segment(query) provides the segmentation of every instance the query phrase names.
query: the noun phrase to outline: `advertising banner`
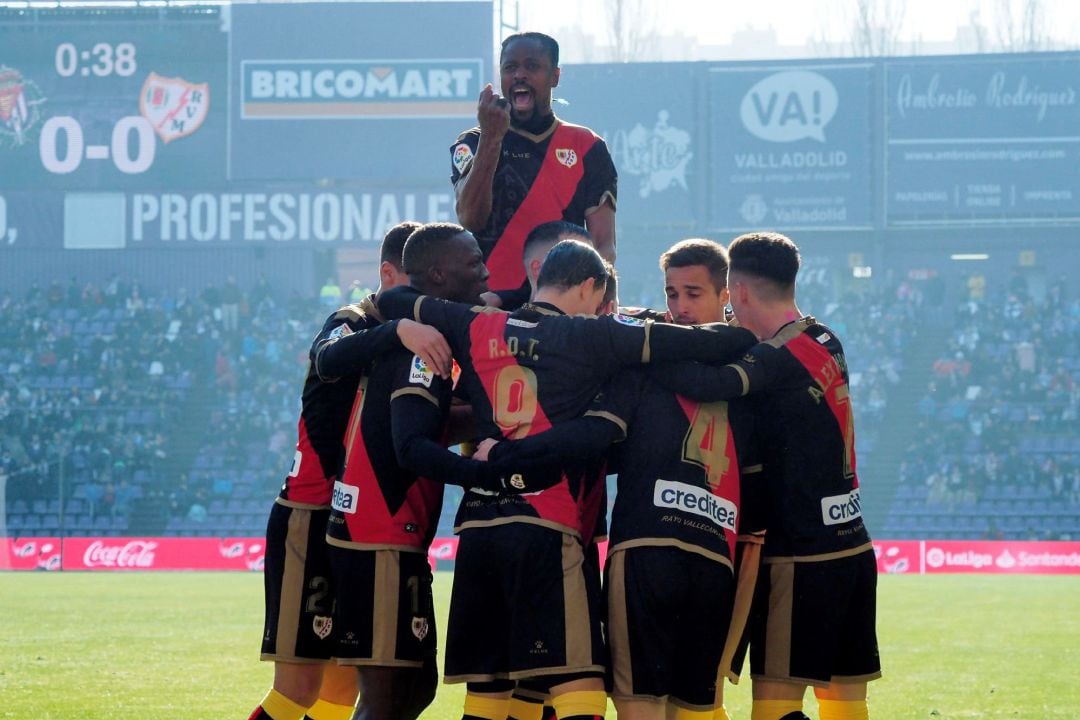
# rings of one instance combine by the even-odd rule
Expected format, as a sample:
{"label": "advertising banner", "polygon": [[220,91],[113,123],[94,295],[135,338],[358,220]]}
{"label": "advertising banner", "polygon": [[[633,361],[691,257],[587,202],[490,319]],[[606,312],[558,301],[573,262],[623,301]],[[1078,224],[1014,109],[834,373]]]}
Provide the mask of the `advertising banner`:
{"label": "advertising banner", "polygon": [[872,124],[873,68],[870,64],[711,68],[708,80],[708,95],[711,166],[710,227],[719,230],[771,229],[845,229],[870,228],[874,223],[874,177]]}
{"label": "advertising banner", "polygon": [[26,570],[53,571],[61,569],[61,539],[57,537],[36,537],[20,538],[0,537],[0,570]]}
{"label": "advertising banner", "polygon": [[[79,537],[75,538],[36,537],[32,538],[0,538],[0,570],[229,570],[262,571],[266,541],[260,537],[234,538],[144,537]],[[954,573],[1004,574],[1080,574],[1080,542],[1020,541],[954,541],[881,540],[873,542],[879,574],[931,574]],[[458,547],[458,537],[451,536],[434,538],[428,554],[433,569],[452,569]],[[607,542],[600,544],[601,565],[606,557]]]}
{"label": "advertising banner", "polygon": [[265,540],[261,538],[121,537],[80,537],[64,539],[63,544],[62,568],[66,570],[114,571],[119,570],[238,570],[261,571],[264,563]]}
{"label": "advertising banner", "polygon": [[1080,58],[1064,56],[1058,57],[953,60],[948,62],[920,60],[886,63],[886,214],[889,225],[991,222],[1080,220]]}
{"label": "advertising banner", "polygon": [[228,176],[235,180],[301,180],[346,179],[433,185],[443,182],[449,187],[450,148],[459,133],[476,125],[476,102],[483,85],[493,79],[493,15],[491,2],[405,2],[238,4],[231,7],[231,48],[232,100],[229,118],[231,133]]}
{"label": "advertising banner", "polygon": [[564,68],[555,96],[554,112],[566,121],[586,125],[605,139],[619,176],[617,215],[620,223],[639,225],[693,224],[705,180],[703,139],[696,114],[699,76],[695,66],[687,64],[622,64],[612,65],[584,65]]}

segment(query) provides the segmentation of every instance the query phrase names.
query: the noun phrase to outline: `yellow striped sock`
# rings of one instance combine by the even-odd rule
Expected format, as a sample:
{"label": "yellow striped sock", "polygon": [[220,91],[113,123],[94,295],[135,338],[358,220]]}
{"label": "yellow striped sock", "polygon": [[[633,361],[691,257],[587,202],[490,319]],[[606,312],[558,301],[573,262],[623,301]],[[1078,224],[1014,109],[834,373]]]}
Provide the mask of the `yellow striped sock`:
{"label": "yellow striped sock", "polygon": [[307,717],[311,720],[351,720],[355,707],[331,703],[320,698],[307,712]]}
{"label": "yellow striped sock", "polygon": [[268,693],[260,704],[264,711],[268,714],[275,720],[301,720],[305,714],[306,708],[294,702],[276,690],[272,688]]}
{"label": "yellow striped sock", "polygon": [[603,717],[607,709],[607,694],[601,690],[592,691],[577,691],[569,692],[553,697],[552,701],[557,717],[561,720],[570,720],[570,718],[582,716],[590,718]]}
{"label": "yellow striped sock", "polygon": [[510,703],[510,697],[498,697],[484,696],[467,693],[464,705],[464,716],[474,718],[481,718],[485,720],[506,720]]}

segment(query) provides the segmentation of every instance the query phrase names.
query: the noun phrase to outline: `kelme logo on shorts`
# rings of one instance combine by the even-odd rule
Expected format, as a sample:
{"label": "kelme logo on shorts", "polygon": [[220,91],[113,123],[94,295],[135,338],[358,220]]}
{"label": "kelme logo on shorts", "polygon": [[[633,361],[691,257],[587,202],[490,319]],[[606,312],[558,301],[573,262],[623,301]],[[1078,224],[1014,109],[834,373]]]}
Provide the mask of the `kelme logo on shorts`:
{"label": "kelme logo on shorts", "polygon": [[475,117],[475,97],[480,93],[482,62],[479,58],[459,60],[246,60],[242,62],[242,118],[310,119],[453,117]]}

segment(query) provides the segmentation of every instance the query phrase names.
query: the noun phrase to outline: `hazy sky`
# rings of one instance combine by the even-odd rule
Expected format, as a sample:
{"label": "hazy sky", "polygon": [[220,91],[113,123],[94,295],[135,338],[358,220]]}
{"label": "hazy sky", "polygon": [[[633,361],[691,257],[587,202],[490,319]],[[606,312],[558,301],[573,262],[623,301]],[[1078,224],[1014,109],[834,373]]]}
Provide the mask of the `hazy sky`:
{"label": "hazy sky", "polygon": [[[625,0],[629,5],[641,4],[661,34],[678,32],[697,37],[701,44],[728,44],[732,32],[750,27],[757,29],[774,28],[782,45],[804,45],[809,38],[827,37],[838,42],[850,26],[855,0]],[[903,9],[902,35],[908,40],[920,38],[925,42],[948,41],[954,38],[957,26],[969,24],[972,12],[978,11],[981,23],[989,27],[989,39],[994,40],[994,28],[1002,6],[1012,6],[1017,13],[1026,0],[877,0],[876,5],[894,15]],[[552,32],[579,25],[603,38],[608,0],[520,0],[521,28]],[[1080,42],[1080,3],[1076,0],[1041,0],[1048,33],[1075,46]]]}

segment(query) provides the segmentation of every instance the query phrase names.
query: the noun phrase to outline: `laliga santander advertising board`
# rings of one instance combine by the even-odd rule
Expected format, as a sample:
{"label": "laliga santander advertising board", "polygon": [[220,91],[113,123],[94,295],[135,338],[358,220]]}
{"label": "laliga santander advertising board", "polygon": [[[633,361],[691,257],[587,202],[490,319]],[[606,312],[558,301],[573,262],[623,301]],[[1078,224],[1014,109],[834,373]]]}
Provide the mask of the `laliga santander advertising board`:
{"label": "laliga santander advertising board", "polygon": [[886,540],[873,542],[880,574],[932,574],[955,573],[1001,574],[1080,574],[1080,542],[962,541],[933,541]]}

